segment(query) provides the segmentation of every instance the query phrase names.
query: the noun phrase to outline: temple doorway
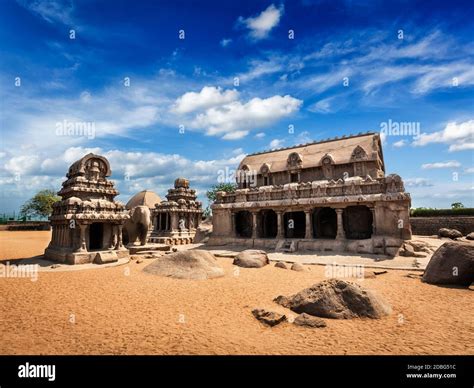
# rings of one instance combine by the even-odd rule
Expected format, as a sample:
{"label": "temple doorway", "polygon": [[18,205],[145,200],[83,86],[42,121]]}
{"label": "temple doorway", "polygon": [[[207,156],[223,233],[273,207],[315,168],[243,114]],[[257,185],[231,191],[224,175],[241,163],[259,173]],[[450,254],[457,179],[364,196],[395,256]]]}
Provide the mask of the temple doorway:
{"label": "temple doorway", "polygon": [[89,228],[89,250],[99,250],[103,248],[103,231],[104,233],[103,223],[92,223]]}
{"label": "temple doorway", "polygon": [[325,208],[316,209],[313,214],[313,236],[316,238],[326,238],[335,239],[337,232],[337,216],[335,210],[326,206]]}
{"label": "temple doorway", "polygon": [[237,236],[242,237],[248,238],[252,236],[252,216],[250,212],[246,211],[239,211],[236,215],[236,230]]}
{"label": "temple doorway", "polygon": [[373,232],[372,228],[373,218],[371,210],[366,206],[350,206],[345,208],[343,212],[343,219],[344,227],[346,238],[351,239],[367,239],[371,237]]}
{"label": "temple doorway", "polygon": [[260,223],[259,237],[264,238],[275,238],[277,235],[277,216],[274,210],[263,210],[259,213]]}
{"label": "temple doorway", "polygon": [[284,217],[285,233],[285,238],[305,238],[305,213],[301,211],[296,212],[291,212],[285,213]]}

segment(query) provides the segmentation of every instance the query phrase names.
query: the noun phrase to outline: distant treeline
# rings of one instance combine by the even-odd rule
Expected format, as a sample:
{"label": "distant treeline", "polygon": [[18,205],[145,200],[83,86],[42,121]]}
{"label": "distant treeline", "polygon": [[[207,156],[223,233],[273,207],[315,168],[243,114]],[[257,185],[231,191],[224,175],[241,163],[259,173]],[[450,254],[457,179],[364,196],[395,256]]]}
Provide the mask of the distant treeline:
{"label": "distant treeline", "polygon": [[474,208],[458,208],[446,209],[424,208],[414,208],[410,210],[410,217],[431,217],[452,216],[474,216]]}

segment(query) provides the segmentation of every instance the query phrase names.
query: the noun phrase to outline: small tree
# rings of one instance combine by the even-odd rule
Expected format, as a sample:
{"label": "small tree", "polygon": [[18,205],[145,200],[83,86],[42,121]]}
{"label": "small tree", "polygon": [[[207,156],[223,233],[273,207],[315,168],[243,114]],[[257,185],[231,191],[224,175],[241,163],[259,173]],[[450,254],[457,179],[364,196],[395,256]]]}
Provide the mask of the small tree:
{"label": "small tree", "polygon": [[464,208],[464,205],[460,202],[454,202],[456,203],[452,203],[451,206],[452,209],[457,209]]}
{"label": "small tree", "polygon": [[210,206],[216,199],[216,196],[217,192],[222,191],[229,193],[234,193],[237,186],[233,183],[220,183],[218,184],[213,186],[207,191],[206,196],[209,202],[209,204],[204,211],[204,216],[208,217],[212,214]]}
{"label": "small tree", "polygon": [[21,207],[20,216],[26,219],[35,216],[44,218],[45,217],[49,217],[52,213],[52,207],[53,203],[61,199],[53,190],[45,189],[47,190],[42,190],[37,193]]}

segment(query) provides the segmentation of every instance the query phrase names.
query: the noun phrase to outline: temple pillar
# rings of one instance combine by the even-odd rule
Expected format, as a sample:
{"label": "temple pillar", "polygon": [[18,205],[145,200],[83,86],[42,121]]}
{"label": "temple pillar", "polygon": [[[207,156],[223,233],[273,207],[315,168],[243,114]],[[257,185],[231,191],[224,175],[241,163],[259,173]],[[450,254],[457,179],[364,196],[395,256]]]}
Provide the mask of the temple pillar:
{"label": "temple pillar", "polygon": [[178,214],[173,212],[173,213],[170,214],[171,218],[171,231],[175,231],[177,229],[178,225]]}
{"label": "temple pillar", "polygon": [[60,245],[61,247],[64,246],[64,227],[61,223],[60,228]]}
{"label": "temple pillar", "polygon": [[370,209],[372,216],[372,235],[377,235],[376,224],[376,220],[375,207],[371,206]]}
{"label": "temple pillar", "polygon": [[257,212],[255,211],[253,211],[251,212],[252,216],[252,238],[257,238]]}
{"label": "temple pillar", "polygon": [[117,242],[115,248],[117,250],[123,248],[122,235],[123,225],[121,224],[120,223],[117,227],[118,231],[117,238]]}
{"label": "temple pillar", "polygon": [[78,251],[83,252],[87,252],[86,240],[86,236],[85,231],[87,226],[88,225],[80,223],[82,224],[79,224],[80,230],[80,243]]}
{"label": "temple pillar", "polygon": [[283,213],[282,211],[278,211],[276,212],[277,216],[277,238],[280,239],[284,238],[283,219]]}
{"label": "temple pillar", "polygon": [[237,237],[236,219],[236,213],[231,211],[231,236],[233,237]]}
{"label": "temple pillar", "polygon": [[312,239],[313,235],[312,228],[312,220],[311,218],[312,210],[310,209],[306,210],[305,211],[305,239]]}
{"label": "temple pillar", "polygon": [[335,209],[337,216],[337,232],[336,239],[345,239],[345,234],[343,224],[343,219],[342,215],[343,213],[343,209],[339,208],[337,209]]}
{"label": "temple pillar", "polygon": [[111,231],[110,236],[108,249],[113,249],[115,245],[115,242],[116,228],[117,230],[116,225],[112,224],[111,227]]}
{"label": "temple pillar", "polygon": [[165,230],[167,231],[169,228],[169,213],[164,213],[165,219]]}

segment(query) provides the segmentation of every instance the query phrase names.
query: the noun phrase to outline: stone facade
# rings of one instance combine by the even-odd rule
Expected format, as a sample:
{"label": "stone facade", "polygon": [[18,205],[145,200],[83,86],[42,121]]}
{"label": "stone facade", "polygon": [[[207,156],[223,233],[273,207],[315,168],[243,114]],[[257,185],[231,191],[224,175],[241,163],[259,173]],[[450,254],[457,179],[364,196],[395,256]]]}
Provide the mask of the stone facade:
{"label": "stone facade", "polygon": [[158,243],[171,244],[175,245],[192,243],[198,226],[201,220],[203,211],[201,202],[196,200],[197,196],[195,190],[189,188],[189,180],[182,178],[177,178],[174,183],[174,188],[168,190],[168,194],[166,196],[167,200],[156,205],[152,212],[153,224],[153,230],[151,234],[150,241],[154,243]]}
{"label": "stone facade", "polygon": [[414,234],[428,236],[433,235],[437,235],[440,228],[456,229],[464,235],[474,232],[474,216],[440,216],[438,217],[411,217],[410,220],[412,230]]}
{"label": "stone facade", "polygon": [[108,160],[104,157],[90,153],[71,165],[67,174],[67,180],[63,182],[62,187],[58,194],[63,199],[53,204],[53,212],[50,220],[52,227],[52,239],[48,247],[45,251],[45,258],[69,264],[101,263],[116,261],[120,258],[128,256],[128,250],[122,245],[122,230],[123,224],[128,217],[123,204],[113,200],[119,193],[114,187],[114,183],[106,178],[112,174]]}
{"label": "stone facade", "polygon": [[405,192],[402,179],[396,173],[386,176],[380,137],[378,133],[367,133],[249,155],[243,159],[238,168],[237,179],[238,189],[233,193],[219,192],[213,206],[213,233],[210,244],[235,244],[272,249],[288,248],[295,249],[349,251],[390,254],[394,247],[411,237],[409,214],[411,200],[409,194]]}

